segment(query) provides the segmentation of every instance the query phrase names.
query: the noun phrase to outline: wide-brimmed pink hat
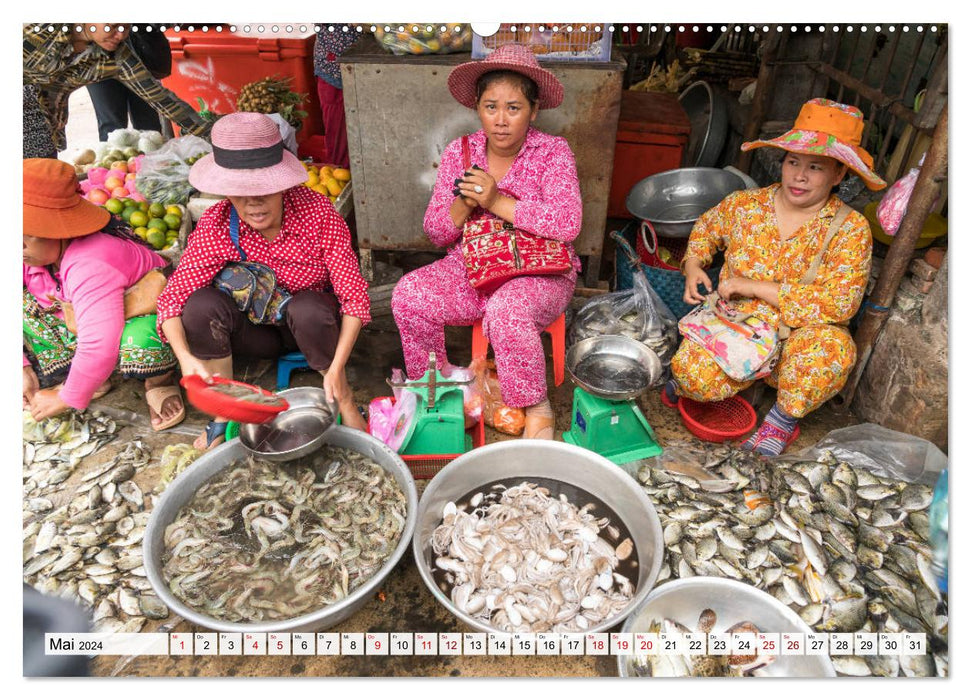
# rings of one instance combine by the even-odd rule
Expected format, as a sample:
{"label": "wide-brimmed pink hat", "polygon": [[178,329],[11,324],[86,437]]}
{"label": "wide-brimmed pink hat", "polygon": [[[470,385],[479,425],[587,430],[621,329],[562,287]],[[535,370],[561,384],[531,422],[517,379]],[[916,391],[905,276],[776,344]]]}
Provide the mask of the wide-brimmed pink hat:
{"label": "wide-brimmed pink hat", "polygon": [[245,112],[239,112],[220,117],[211,130],[213,153],[205,156],[193,164],[188,175],[189,184],[203,192],[226,196],[263,196],[283,191],[307,181],[307,172],[295,155],[285,149],[277,124],[265,114]]}
{"label": "wide-brimmed pink hat", "polygon": [[450,92],[459,103],[472,109],[476,109],[476,83],[479,77],[488,72],[500,70],[509,70],[525,75],[534,81],[539,89],[538,106],[542,109],[551,109],[560,105],[563,99],[564,91],[562,83],[549,71],[540,67],[536,57],[528,47],[517,43],[509,43],[501,46],[484,59],[460,64],[451,71],[447,81]]}

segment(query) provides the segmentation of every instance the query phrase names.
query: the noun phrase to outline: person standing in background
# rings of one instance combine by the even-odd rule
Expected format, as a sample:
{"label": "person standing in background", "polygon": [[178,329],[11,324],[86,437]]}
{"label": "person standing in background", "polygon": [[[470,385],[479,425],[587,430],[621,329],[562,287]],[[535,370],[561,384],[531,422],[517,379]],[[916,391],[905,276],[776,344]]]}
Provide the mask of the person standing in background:
{"label": "person standing in background", "polygon": [[329,162],[349,169],[349,160],[342,83],[339,59],[361,36],[354,24],[342,24],[338,25],[319,23],[319,29],[316,36],[314,54],[314,70],[317,81],[318,94]]}
{"label": "person standing in background", "polygon": [[[106,141],[109,133],[117,129],[127,128],[130,118],[133,129],[161,131],[161,121],[155,109],[118,80],[108,79],[87,86],[96,114],[100,141]],[[160,80],[171,75],[172,57],[168,40],[156,25],[142,25],[137,32],[132,32],[127,40],[135,54],[149,70],[153,77]]]}

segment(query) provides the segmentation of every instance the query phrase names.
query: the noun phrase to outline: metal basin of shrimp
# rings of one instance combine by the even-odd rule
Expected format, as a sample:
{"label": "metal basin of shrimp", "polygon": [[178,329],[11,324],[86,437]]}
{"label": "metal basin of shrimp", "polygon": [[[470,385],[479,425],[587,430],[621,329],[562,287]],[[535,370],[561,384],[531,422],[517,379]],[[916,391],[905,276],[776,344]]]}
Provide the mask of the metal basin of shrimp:
{"label": "metal basin of shrimp", "polygon": [[345,428],[334,428],[326,446],[304,459],[284,464],[249,458],[237,439],[221,446],[198,461],[167,489],[153,515],[145,540],[145,561],[149,579],[161,598],[181,616],[209,628],[227,631],[304,631],[324,629],[343,620],[359,608],[400,559],[413,532],[417,495],[411,475],[398,456],[370,436]]}
{"label": "metal basin of shrimp", "polygon": [[649,500],[641,498],[635,483],[621,468],[594,453],[563,443],[521,440],[490,445],[456,459],[430,482],[421,499],[413,548],[421,576],[438,601],[473,629],[495,632],[598,632],[616,625],[647,595],[657,575],[663,551],[658,519]]}
{"label": "metal basin of shrimp", "polygon": [[[682,635],[694,632],[701,633],[751,634],[768,633],[808,633],[812,631],[796,614],[771,596],[747,584],[718,577],[693,577],[669,582],[656,588],[628,618],[622,628],[625,633],[662,633]],[[635,654],[617,656],[620,676],[651,677],[769,676],[776,677],[834,677],[835,670],[828,656],[807,655],[725,654],[652,654],[639,650],[635,639]]]}

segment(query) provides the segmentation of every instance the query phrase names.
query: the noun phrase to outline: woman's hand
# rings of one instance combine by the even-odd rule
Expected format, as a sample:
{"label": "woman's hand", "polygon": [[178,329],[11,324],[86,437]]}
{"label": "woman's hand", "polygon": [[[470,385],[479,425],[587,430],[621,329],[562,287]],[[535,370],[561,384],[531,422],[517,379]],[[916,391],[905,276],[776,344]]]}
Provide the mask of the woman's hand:
{"label": "woman's hand", "polygon": [[734,277],[720,282],[718,291],[720,296],[725,299],[740,298],[751,298],[757,295],[753,291],[754,281],[742,277]]}
{"label": "woman's hand", "polygon": [[39,381],[35,372],[30,365],[23,366],[23,409],[29,408],[30,403],[34,396],[39,390]]}
{"label": "woman's hand", "polygon": [[463,177],[457,181],[457,188],[464,201],[471,201],[476,205],[491,211],[500,196],[496,181],[492,176],[474,165],[465,171]]}
{"label": "woman's hand", "polygon": [[700,261],[696,258],[690,257],[686,259],[684,266],[685,282],[685,289],[683,299],[685,303],[693,305],[705,302],[705,296],[698,291],[698,286],[702,284],[709,294],[712,290],[712,284],[710,278],[701,266]]}
{"label": "woman's hand", "polygon": [[344,404],[353,398],[351,393],[350,386],[346,378],[345,370],[343,366],[332,363],[331,367],[324,373],[323,382],[323,387],[328,402],[340,404]]}
{"label": "woman's hand", "polygon": [[181,372],[183,377],[194,375],[200,376],[205,382],[212,382],[212,375],[204,362],[187,351],[178,356]]}
{"label": "woman's hand", "polygon": [[40,421],[50,417],[58,415],[70,409],[69,405],[62,401],[57,390],[53,389],[37,390],[30,402],[30,409],[32,416],[35,421]]}

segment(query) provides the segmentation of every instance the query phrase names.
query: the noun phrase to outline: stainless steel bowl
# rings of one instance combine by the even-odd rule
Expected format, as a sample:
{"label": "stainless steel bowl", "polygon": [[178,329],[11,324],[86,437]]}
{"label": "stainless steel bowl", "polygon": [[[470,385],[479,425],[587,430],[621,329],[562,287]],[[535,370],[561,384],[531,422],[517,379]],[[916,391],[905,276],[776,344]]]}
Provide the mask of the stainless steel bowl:
{"label": "stainless steel bowl", "polygon": [[613,400],[624,400],[636,397],[657,381],[664,370],[657,354],[642,343],[623,335],[605,335],[587,338],[572,345],[566,353],[566,367],[574,381],[583,389],[594,395]]}
{"label": "stainless steel bowl", "polygon": [[422,579],[437,601],[468,626],[483,632],[505,632],[469,616],[459,610],[435,583],[432,572],[435,556],[430,543],[433,531],[442,521],[444,506],[479,488],[499,480],[517,483],[536,477],[554,479],[582,489],[600,499],[624,522],[634,541],[639,563],[634,595],[630,603],[621,612],[585,632],[601,632],[619,624],[647,596],[659,573],[664,553],[660,521],[650,500],[634,479],[619,467],[603,457],[579,447],[560,442],[521,439],[485,445],[455,459],[429,482],[419,502],[413,553]]}
{"label": "stainless steel bowl", "polygon": [[631,188],[626,200],[626,205],[631,214],[640,219],[650,221],[659,237],[688,238],[695,221],[705,212],[713,207],[733,191],[744,189],[746,184],[740,177],[723,169],[698,167],[671,170],[646,177]]}
{"label": "stainless steel bowl", "polygon": [[[695,629],[700,613],[707,608],[715,610],[717,617],[713,632],[722,632],[736,623],[748,620],[765,633],[809,633],[813,631],[795,612],[772,596],[746,583],[718,577],[691,577],[668,582],[656,588],[626,620],[621,631],[625,633],[647,633],[652,620],[673,619],[691,629]],[[764,668],[766,675],[778,677],[835,677],[835,670],[829,656],[803,655],[777,655],[776,660]],[[636,676],[631,667],[633,658],[629,655],[621,655],[617,657],[619,674],[624,677]]]}
{"label": "stainless steel bowl", "polygon": [[728,133],[728,107],[724,97],[718,90],[705,81],[698,81],[690,85],[679,95],[678,100],[689,118],[691,129],[685,164],[694,167],[712,167],[716,165]]}
{"label": "stainless steel bowl", "polygon": [[248,455],[239,440],[231,440],[207,453],[176,478],[166,489],[150,517],[143,540],[143,558],[147,576],[156,593],[173,612],[193,623],[209,629],[228,632],[294,632],[323,630],[334,626],[351,616],[371,598],[408,548],[416,524],[418,499],[415,484],[410,471],[398,455],[382,442],[363,432],[335,425],[327,434],[327,444],[351,449],[372,459],[393,476],[405,495],[407,508],[406,520],[399,543],[389,558],[373,577],[340,601],[293,619],[255,623],[233,623],[210,617],[186,605],[171,593],[161,574],[164,531],[199,488],[220,472]]}
{"label": "stainless steel bowl", "polygon": [[316,451],[326,440],[326,433],[336,422],[337,408],[328,404],[324,389],[313,387],[298,387],[282,391],[277,394],[288,401],[289,408],[279,414],[270,422],[259,424],[240,423],[239,439],[244,448],[254,456],[270,461],[287,461],[306,456]]}

